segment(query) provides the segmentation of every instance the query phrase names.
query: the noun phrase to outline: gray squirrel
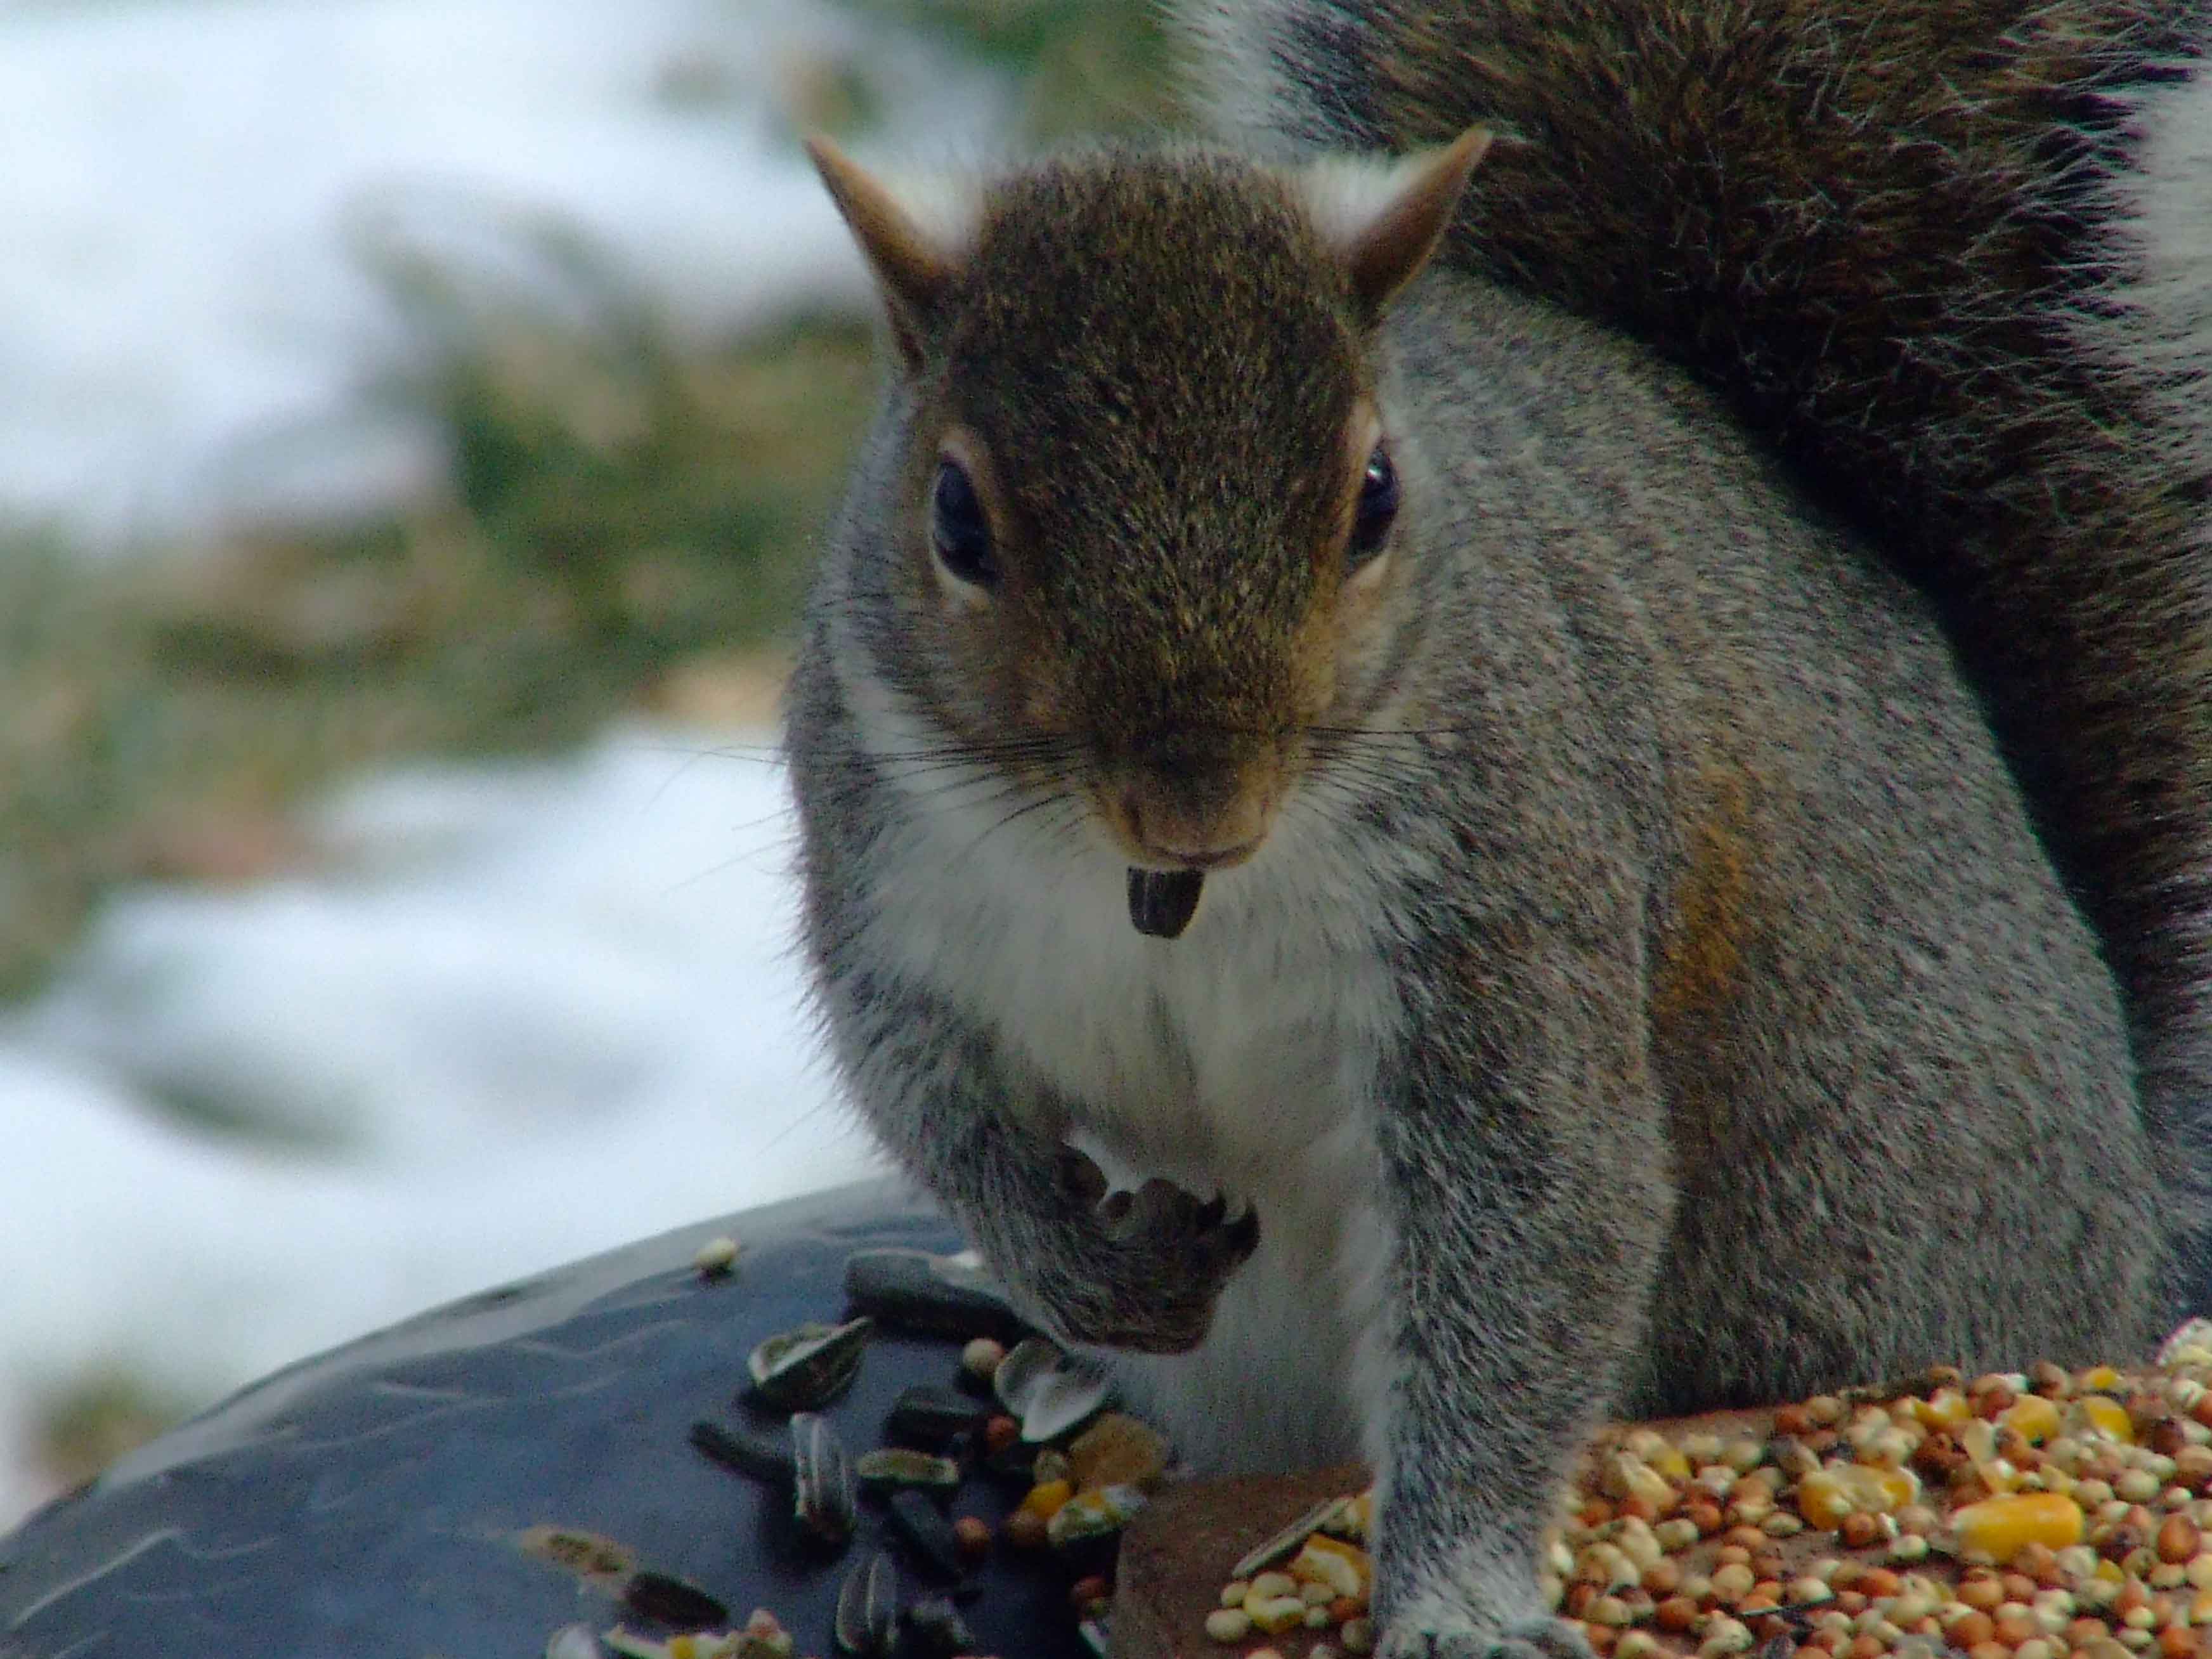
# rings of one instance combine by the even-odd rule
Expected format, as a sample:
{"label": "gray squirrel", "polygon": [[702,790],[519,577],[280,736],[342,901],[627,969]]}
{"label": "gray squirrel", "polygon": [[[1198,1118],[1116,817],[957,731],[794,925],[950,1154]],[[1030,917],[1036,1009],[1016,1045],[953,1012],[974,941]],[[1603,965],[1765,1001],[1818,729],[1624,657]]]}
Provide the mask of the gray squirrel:
{"label": "gray squirrel", "polygon": [[2205,543],[2212,119],[2189,73],[2212,27],[2197,6],[2097,0],[1184,0],[1220,141],[1066,153],[955,191],[899,187],[817,143],[818,167],[873,270],[890,324],[891,374],[814,587],[788,711],[810,959],[836,1065],[873,1132],[969,1231],[1044,1329],[1099,1352],[1198,1468],[1284,1468],[1364,1453],[1379,1475],[1376,1608],[1386,1656],[1580,1652],[1539,1591],[1540,1542],[1571,1463],[1599,1420],[1781,1400],[1940,1362],[1977,1370],[2139,1355],[2190,1298],[2212,1214],[2207,920],[2212,900],[2212,586]]}

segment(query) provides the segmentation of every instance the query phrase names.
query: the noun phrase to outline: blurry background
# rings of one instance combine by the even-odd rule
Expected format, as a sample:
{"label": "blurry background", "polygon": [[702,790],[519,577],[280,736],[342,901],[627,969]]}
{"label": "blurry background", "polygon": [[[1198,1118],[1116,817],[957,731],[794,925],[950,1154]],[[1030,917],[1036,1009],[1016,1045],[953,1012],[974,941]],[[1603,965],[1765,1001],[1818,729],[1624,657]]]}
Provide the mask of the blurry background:
{"label": "blurry background", "polygon": [[1071,133],[1158,125],[1170,98],[1146,0],[0,0],[0,1528],[141,1437],[274,1366],[459,1294],[701,1216],[836,1182],[871,1167],[814,1052],[789,955],[788,829],[773,715],[793,602],[873,383],[866,289],[797,138],[824,128],[866,158],[967,163]]}

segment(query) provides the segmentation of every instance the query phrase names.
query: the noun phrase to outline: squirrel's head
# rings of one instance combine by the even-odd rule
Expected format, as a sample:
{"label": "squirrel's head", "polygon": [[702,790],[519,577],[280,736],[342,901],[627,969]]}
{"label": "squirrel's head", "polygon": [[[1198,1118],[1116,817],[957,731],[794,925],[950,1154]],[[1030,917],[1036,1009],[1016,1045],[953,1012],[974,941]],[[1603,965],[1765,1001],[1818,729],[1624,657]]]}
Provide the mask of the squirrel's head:
{"label": "squirrel's head", "polygon": [[1401,590],[1400,465],[1379,393],[1375,331],[1386,305],[1429,258],[1486,142],[1478,132],[1441,151],[1386,167],[1276,168],[1212,150],[1109,151],[1048,162],[994,184],[953,214],[894,191],[818,140],[811,153],[877,277],[897,350],[894,443],[866,513],[878,583],[899,608],[896,678],[946,735],[1042,796],[1079,800],[1130,866],[1133,916],[1147,932],[1179,933],[1197,898],[1200,872],[1240,864],[1258,850],[1312,758],[1317,735],[1357,726],[1384,669],[1392,597]]}

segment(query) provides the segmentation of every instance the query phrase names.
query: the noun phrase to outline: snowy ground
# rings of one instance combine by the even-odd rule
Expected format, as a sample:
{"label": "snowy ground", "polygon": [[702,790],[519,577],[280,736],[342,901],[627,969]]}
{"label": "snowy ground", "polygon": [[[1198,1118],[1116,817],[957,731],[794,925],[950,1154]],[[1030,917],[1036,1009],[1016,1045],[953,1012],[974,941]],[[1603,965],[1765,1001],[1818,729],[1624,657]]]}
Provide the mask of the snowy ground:
{"label": "snowy ground", "polygon": [[468,254],[490,218],[550,216],[586,231],[682,322],[716,329],[807,301],[861,301],[860,266],[795,142],[811,88],[856,73],[888,117],[874,148],[897,155],[960,159],[982,145],[1003,100],[982,73],[807,0],[0,0],[0,514],[54,518],[114,544],[295,503],[313,511],[403,488],[432,464],[420,432],[361,395],[402,348],[388,298],[364,272],[362,251],[388,240]]}
{"label": "snowy ground", "polygon": [[[238,894],[147,891],[114,906],[53,994],[0,1023],[0,1440],[41,1392],[106,1364],[205,1399],[280,1364],[454,1296],[690,1219],[859,1176],[875,1166],[835,1099],[805,1024],[792,961],[787,813],[779,770],[716,737],[641,730],[613,735],[579,763],[387,776],[356,789],[319,817],[332,873]],[[186,1132],[149,1106],[167,1097],[222,1099],[290,1133],[301,1150]],[[0,1513],[21,1508],[39,1488],[0,1476]]]}
{"label": "snowy ground", "polygon": [[[111,1364],[204,1400],[278,1364],[453,1296],[695,1217],[830,1183],[862,1171],[869,1156],[838,1112],[796,1007],[781,775],[762,755],[712,734],[619,732],[577,763],[374,779],[327,805],[319,874],[240,893],[143,890],[114,902],[51,997],[0,1021],[0,1527],[42,1494],[22,1459],[22,1428],[39,1394]],[[367,222],[440,235],[481,207],[568,216],[631,263],[643,286],[702,329],[860,289],[845,243],[776,112],[779,96],[813,66],[860,53],[896,112],[885,147],[957,152],[981,142],[994,105],[977,78],[796,0],[123,0],[0,3],[0,515],[52,517],[111,547],[289,505],[323,511],[404,485],[429,464],[419,434],[379,416],[362,395],[400,343],[349,248]],[[288,1131],[289,1145],[187,1133],[167,1103],[230,1101]]]}

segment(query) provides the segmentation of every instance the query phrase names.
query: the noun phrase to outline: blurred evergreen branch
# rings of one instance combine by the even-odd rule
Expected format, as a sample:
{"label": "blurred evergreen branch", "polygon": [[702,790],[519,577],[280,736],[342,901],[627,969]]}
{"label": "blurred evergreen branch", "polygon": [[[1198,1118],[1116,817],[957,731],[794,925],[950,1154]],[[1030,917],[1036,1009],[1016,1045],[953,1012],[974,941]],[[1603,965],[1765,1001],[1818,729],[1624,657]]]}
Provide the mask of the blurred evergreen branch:
{"label": "blurred evergreen branch", "polygon": [[969,52],[1003,65],[1023,88],[1023,135],[1036,143],[1091,134],[1158,132],[1181,124],[1172,58],[1155,0],[846,0],[853,10],[894,20],[917,31],[951,39]]}

